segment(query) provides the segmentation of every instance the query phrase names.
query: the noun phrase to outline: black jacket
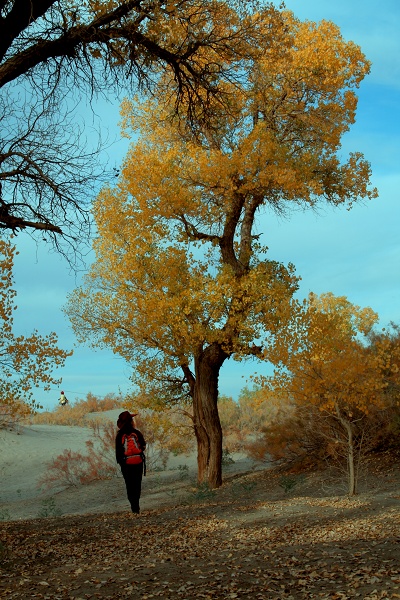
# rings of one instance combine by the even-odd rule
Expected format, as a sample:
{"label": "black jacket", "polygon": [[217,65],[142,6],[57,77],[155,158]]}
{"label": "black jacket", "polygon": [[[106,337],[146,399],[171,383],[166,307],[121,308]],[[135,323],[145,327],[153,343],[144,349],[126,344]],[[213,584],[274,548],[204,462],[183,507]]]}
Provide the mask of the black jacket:
{"label": "black jacket", "polygon": [[136,429],[129,423],[121,428],[117,433],[115,442],[116,458],[117,463],[121,465],[125,463],[124,447],[122,442],[122,438],[124,434],[128,434],[133,432],[137,435],[142,451],[144,452],[146,447],[146,443],[142,433]]}

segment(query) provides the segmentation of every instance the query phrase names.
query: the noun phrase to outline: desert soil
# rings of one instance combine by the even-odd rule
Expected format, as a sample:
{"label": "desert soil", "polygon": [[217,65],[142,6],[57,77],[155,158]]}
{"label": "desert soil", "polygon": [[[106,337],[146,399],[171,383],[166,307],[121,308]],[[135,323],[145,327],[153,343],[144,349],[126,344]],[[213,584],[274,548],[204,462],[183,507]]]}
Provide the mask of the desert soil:
{"label": "desert soil", "polygon": [[288,599],[363,599],[400,598],[400,471],[398,461],[391,456],[375,460],[361,479],[359,496],[347,498],[342,480],[321,472],[292,475],[264,465],[254,465],[240,455],[234,456],[236,462],[224,468],[224,485],[213,492],[195,486],[195,464],[192,457],[178,457],[162,472],[148,474],[143,483],[142,512],[138,517],[129,513],[122,478],[50,493],[39,490],[35,485],[49,459],[65,448],[83,449],[86,432],[81,428],[60,428],[42,425],[15,432],[0,432],[1,463],[0,521],[0,597],[5,600],[38,598],[56,600],[177,598],[182,600],[240,598],[273,600]]}

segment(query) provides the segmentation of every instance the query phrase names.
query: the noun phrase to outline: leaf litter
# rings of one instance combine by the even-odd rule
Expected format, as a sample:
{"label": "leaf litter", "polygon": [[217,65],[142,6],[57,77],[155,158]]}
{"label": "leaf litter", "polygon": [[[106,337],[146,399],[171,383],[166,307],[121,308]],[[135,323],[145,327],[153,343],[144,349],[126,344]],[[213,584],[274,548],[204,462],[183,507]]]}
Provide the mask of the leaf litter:
{"label": "leaf litter", "polygon": [[278,494],[276,482],[271,474],[259,472],[251,475],[256,484],[247,495],[238,496],[233,485],[225,484],[209,502],[176,505],[145,511],[138,517],[125,512],[78,515],[0,523],[0,542],[7,551],[0,564],[0,595],[3,600],[35,598],[49,600],[128,599],[149,600],[155,598],[188,600],[249,598],[258,600],[345,599],[380,600],[384,598],[400,599],[400,520],[398,475],[387,490],[354,497],[319,497],[315,490],[303,490],[302,496]]}

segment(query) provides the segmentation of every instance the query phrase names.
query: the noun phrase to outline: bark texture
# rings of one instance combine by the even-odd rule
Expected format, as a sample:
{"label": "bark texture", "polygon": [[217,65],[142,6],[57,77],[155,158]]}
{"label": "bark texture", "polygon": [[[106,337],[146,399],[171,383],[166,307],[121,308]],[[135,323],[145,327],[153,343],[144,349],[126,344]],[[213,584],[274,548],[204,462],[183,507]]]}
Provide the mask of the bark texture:
{"label": "bark texture", "polygon": [[212,489],[222,486],[222,430],[218,410],[218,383],[220,369],[228,356],[218,344],[214,343],[201,352],[195,359],[195,383],[193,393],[194,425],[197,442],[198,478],[199,483],[207,482]]}

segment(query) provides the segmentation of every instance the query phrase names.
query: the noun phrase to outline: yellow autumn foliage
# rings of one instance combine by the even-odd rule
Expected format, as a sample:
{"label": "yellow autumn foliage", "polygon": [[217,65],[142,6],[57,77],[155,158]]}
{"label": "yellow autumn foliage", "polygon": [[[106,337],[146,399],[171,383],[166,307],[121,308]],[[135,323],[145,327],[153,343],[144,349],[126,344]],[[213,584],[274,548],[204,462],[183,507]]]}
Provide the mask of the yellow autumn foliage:
{"label": "yellow autumn foliage", "polygon": [[15,252],[15,247],[0,239],[0,321],[1,325],[0,348],[0,411],[12,422],[16,413],[28,414],[40,407],[34,399],[32,389],[42,386],[46,390],[52,385],[56,385],[61,381],[52,375],[52,371],[63,366],[67,357],[73,353],[57,348],[57,335],[53,332],[45,336],[40,335],[35,329],[30,336],[15,335],[13,331],[16,292],[13,288],[13,268]]}
{"label": "yellow autumn foliage", "polygon": [[196,136],[174,120],[166,105],[124,101],[121,114],[124,130],[137,136],[125,160],[118,187],[104,189],[95,203],[95,217],[99,235],[94,244],[97,258],[82,289],[76,291],[69,304],[76,332],[84,338],[91,332],[96,342],[112,346],[115,352],[134,362],[142,378],[150,376],[154,368],[166,370],[190,363],[193,349],[217,343],[229,354],[251,355],[254,340],[259,340],[265,359],[268,355],[268,337],[288,316],[290,309],[289,299],[297,284],[293,269],[266,260],[266,249],[255,241],[255,214],[265,206],[281,211],[290,210],[292,205],[314,205],[322,200],[349,206],[360,197],[373,198],[377,192],[369,187],[369,166],[360,154],[354,153],[347,162],[340,164],[337,155],[341,137],[354,120],[356,104],[355,89],[370,68],[358,46],[343,39],[338,28],[330,22],[313,23],[298,21],[290,11],[265,15],[263,51],[246,65],[246,82],[241,86],[224,82],[230,110],[216,104],[215,119]]}
{"label": "yellow autumn foliage", "polygon": [[361,308],[353,304],[345,297],[336,297],[330,292],[319,297],[311,293],[306,303],[299,307],[293,325],[282,344],[286,346],[287,351],[281,364],[282,370],[278,370],[270,383],[274,390],[284,393],[298,404],[311,404],[316,406],[322,411],[333,415],[338,418],[343,417],[350,421],[359,419],[373,408],[378,409],[384,407],[386,400],[385,395],[389,380],[396,372],[399,359],[398,350],[386,336],[380,337],[372,347],[369,341],[369,335],[378,321],[378,315],[370,308]]}
{"label": "yellow autumn foliage", "polygon": [[[152,102],[124,101],[121,111],[124,133],[133,137],[117,186],[104,189],[95,202],[94,213],[98,235],[94,243],[95,260],[82,286],[70,296],[67,310],[79,339],[110,347],[133,366],[133,381],[143,389],[193,400],[196,438],[216,445],[216,455],[221,455],[221,437],[217,406],[219,371],[227,358],[282,361],[286,355],[285,337],[292,318],[292,298],[299,282],[293,268],[268,259],[268,248],[260,240],[259,216],[269,211],[286,212],[324,202],[349,207],[360,198],[373,199],[377,191],[370,186],[370,164],[356,151],[344,162],[339,159],[340,140],[355,118],[357,87],[370,68],[358,45],[343,40],[337,27],[330,23],[300,22],[291,12],[270,10],[255,20],[260,45],[248,53],[234,79],[223,81],[224,102],[210,96],[207,122],[197,120],[197,129],[176,114],[174,104],[160,96]],[[203,452],[207,460],[214,450]],[[214,485],[221,484],[217,474]]]}

